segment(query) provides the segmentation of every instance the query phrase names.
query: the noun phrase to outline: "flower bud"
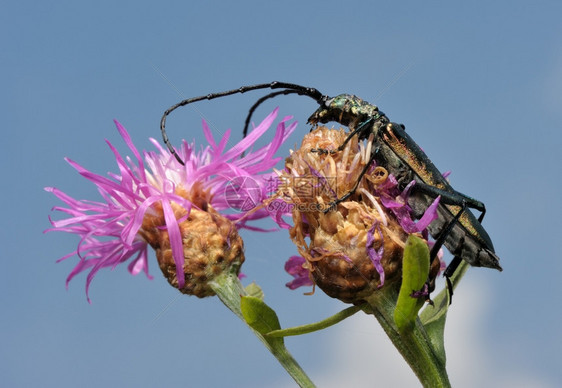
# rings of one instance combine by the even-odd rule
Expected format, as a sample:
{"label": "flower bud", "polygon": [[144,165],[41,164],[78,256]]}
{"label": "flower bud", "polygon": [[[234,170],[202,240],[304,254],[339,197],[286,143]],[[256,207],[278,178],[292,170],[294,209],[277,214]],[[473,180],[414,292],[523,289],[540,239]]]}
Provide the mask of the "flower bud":
{"label": "flower bud", "polygon": [[[233,222],[223,216],[208,206],[207,211],[192,208],[187,218],[182,221],[178,221],[180,231],[184,257],[183,270],[186,285],[179,289],[176,267],[171,247],[169,235],[166,229],[153,228],[147,240],[155,250],[158,263],[163,274],[170,284],[185,294],[194,295],[201,298],[216,295],[209,283],[218,275],[228,271],[238,274],[241,266],[245,259],[243,242]],[[151,222],[151,219],[144,222]]]}
{"label": "flower bud", "polygon": [[[355,186],[364,167],[370,162],[371,142],[359,142],[357,136],[352,137],[342,151],[337,149],[348,138],[345,130],[332,130],[322,126],[309,133],[304,139],[300,149],[294,151],[286,161],[286,170],[280,174],[280,184],[278,195],[292,205],[293,226],[290,230],[291,237],[306,260],[303,266],[308,269],[311,279],[328,295],[346,302],[359,303],[380,288],[400,281],[404,246],[408,235],[393,212],[382,205],[380,198],[381,193],[396,195],[397,189],[388,184],[389,174],[382,166],[372,165],[358,185],[354,194],[334,206],[334,201],[351,191]],[[434,266],[440,267],[437,261]]]}

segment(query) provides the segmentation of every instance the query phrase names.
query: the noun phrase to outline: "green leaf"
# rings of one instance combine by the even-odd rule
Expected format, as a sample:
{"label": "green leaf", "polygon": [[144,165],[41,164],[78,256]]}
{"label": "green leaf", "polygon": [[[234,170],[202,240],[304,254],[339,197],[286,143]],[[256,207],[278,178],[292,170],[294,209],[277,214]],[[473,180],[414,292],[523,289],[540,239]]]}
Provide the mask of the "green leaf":
{"label": "green leaf", "polygon": [[[271,331],[281,329],[280,324],[276,312],[266,304],[259,298],[251,296],[241,296],[241,312],[247,324],[262,335],[264,335]],[[283,338],[266,338],[266,340],[272,344],[278,346],[283,343]]]}
{"label": "green leaf", "polygon": [[400,289],[394,314],[394,320],[400,332],[411,331],[414,327],[418,312],[425,303],[424,298],[418,298],[411,296],[413,292],[422,290],[428,278],[429,272],[429,249],[426,242],[420,238],[414,235],[409,235],[404,251],[402,282]]}
{"label": "green leaf", "polygon": [[257,298],[263,301],[264,299],[264,295],[263,291],[260,286],[257,283],[253,282],[244,288],[248,296],[252,296]]}
{"label": "green leaf", "polygon": [[[434,303],[434,306],[429,305],[420,313],[420,320],[425,328],[429,338],[438,356],[445,365],[446,358],[444,346],[444,329],[451,296],[450,297],[448,287],[446,287],[433,299]],[[454,289],[456,288],[469,266],[464,260],[456,270],[454,275],[450,279]]]}
{"label": "green leaf", "polygon": [[[279,328],[279,323],[275,312],[267,306],[258,297],[245,297],[246,291],[242,286],[238,277],[234,272],[227,271],[214,278],[210,283],[211,286],[224,305],[229,308],[232,312],[246,323],[259,340],[263,342],[266,347],[275,357],[300,387],[314,387],[313,383],[286,348],[282,338],[266,338],[260,331],[268,331],[272,328]],[[255,289],[260,287],[257,286],[250,288]]]}
{"label": "green leaf", "polygon": [[446,319],[447,310],[449,305],[449,300],[446,289],[443,289],[433,301],[434,305],[429,305],[424,309],[420,315],[420,320],[422,323],[436,355],[445,366],[446,356],[444,345],[444,330]]}

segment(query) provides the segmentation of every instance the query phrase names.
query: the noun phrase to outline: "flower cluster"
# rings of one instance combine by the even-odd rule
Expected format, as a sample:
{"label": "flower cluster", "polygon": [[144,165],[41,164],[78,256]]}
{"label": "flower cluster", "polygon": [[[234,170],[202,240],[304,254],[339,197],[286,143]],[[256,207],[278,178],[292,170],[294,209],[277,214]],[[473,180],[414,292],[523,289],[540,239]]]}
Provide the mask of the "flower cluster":
{"label": "flower cluster", "polygon": [[[346,302],[359,302],[387,283],[400,279],[403,250],[408,234],[416,233],[427,238],[427,227],[437,216],[436,210],[439,198],[428,208],[422,218],[416,222],[412,219],[408,198],[413,182],[403,190],[399,190],[397,180],[382,166],[370,165],[368,171],[356,186],[363,170],[370,162],[372,139],[366,143],[360,142],[356,136],[350,139],[343,150],[335,151],[348,138],[345,130],[334,130],[322,127],[309,133],[304,139],[300,148],[292,153],[286,162],[286,169],[278,173],[281,181],[277,196],[291,204],[293,224],[290,234],[302,257],[291,257],[286,265],[286,269],[295,279],[286,285],[292,289],[305,285],[316,284],[327,294]],[[333,202],[354,189],[354,194],[339,203]],[[432,268],[432,276],[436,277],[440,266],[437,261]]]}
{"label": "flower cluster", "polygon": [[[65,214],[66,218],[50,221],[53,227],[45,231],[61,231],[78,235],[80,240],[76,249],[58,261],[77,256],[79,261],[67,278],[67,285],[73,277],[84,271],[89,270],[86,282],[86,295],[93,278],[101,268],[111,268],[130,260],[127,270],[134,275],[144,271],[149,278],[147,252],[148,245],[155,249],[160,267],[170,283],[183,292],[200,296],[213,295],[212,291],[200,285],[215,274],[228,268],[237,273],[244,259],[242,241],[237,232],[239,228],[255,229],[249,222],[269,215],[268,211],[258,206],[269,195],[273,175],[270,171],[280,159],[273,156],[279,147],[295,129],[296,122],[286,126],[289,116],[281,120],[272,141],[262,148],[251,150],[254,144],[272,124],[277,115],[277,108],[245,138],[228,150],[229,130],[217,144],[207,124],[203,121],[203,130],[209,145],[197,152],[194,144],[183,143],[177,152],[184,164],[180,163],[172,154],[152,138],[156,151],[139,152],[124,127],[116,121],[117,129],[135,158],[124,158],[111,143],[107,142],[114,155],[119,172],[106,177],[93,173],[70,159],[66,159],[80,174],[95,185],[102,197],[101,202],[76,199],[53,187],[45,188],[68,206],[52,208]],[[226,210],[234,208],[239,211],[227,214]]]}

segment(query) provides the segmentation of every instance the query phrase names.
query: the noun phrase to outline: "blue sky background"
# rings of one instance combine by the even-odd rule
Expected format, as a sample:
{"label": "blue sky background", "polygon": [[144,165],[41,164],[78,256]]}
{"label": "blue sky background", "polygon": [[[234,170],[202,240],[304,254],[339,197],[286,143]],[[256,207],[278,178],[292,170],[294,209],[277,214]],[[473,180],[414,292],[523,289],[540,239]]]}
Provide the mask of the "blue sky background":
{"label": "blue sky background", "polygon": [[[101,175],[116,168],[104,138],[126,151],[112,122],[115,117],[128,129],[139,148],[150,148],[148,137],[159,137],[158,123],[165,108],[184,98],[277,79],[316,87],[325,94],[354,93],[377,105],[394,121],[405,123],[408,131],[442,171],[450,170],[453,187],[485,202],[488,210],[483,223],[493,240],[505,272],[476,268],[466,275],[450,311],[446,337],[449,373],[454,386],[562,386],[560,362],[562,309],[560,299],[561,250],[562,62],[561,2],[466,2],[456,5],[409,1],[388,4],[347,1],[219,2],[55,2],[6,2],[0,15],[1,108],[4,139],[0,156],[4,175],[0,284],[0,383],[5,387],[194,386],[292,387],[292,381],[246,327],[215,300],[181,296],[164,281],[151,255],[152,280],[128,275],[125,267],[99,272],[90,289],[91,306],[84,295],[85,274],[77,277],[66,292],[64,282],[76,259],[56,264],[55,260],[76,248],[77,238],[57,232],[44,235],[51,207],[60,203],[42,187],[55,186],[78,198],[98,199],[97,191],[62,160],[66,155]],[[415,385],[417,381],[371,317],[357,316],[332,329],[287,341],[290,351],[321,387],[350,383],[360,386]],[[283,287],[290,278],[282,271],[285,259],[296,252],[284,232],[267,235],[244,233],[247,257],[244,272],[264,288],[267,303],[277,310],[285,327],[317,321],[346,307],[318,292],[312,297]],[[201,139],[201,115],[208,119],[217,135],[229,127],[239,136],[248,107],[262,94],[254,93],[203,103],[176,112],[167,123],[172,141]],[[256,113],[259,121],[277,104],[281,115],[293,115],[301,124],[284,152],[307,132],[306,118],[317,107],[311,99],[291,96],[277,98]]]}

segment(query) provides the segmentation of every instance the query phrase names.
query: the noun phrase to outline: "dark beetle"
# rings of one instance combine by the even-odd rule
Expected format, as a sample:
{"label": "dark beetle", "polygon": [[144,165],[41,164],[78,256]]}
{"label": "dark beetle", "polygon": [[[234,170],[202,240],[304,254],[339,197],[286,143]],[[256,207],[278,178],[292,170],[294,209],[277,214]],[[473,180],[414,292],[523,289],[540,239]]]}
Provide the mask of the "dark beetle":
{"label": "dark beetle", "polygon": [[[428,228],[432,236],[438,241],[442,239],[444,244],[452,254],[466,260],[470,265],[494,268],[500,270],[499,259],[495,254],[491,239],[481,224],[485,211],[484,204],[454,190],[424,152],[411,138],[400,124],[391,123],[378,108],[353,95],[344,94],[322,101],[320,108],[309,117],[310,124],[325,123],[335,121],[350,128],[351,134],[355,134],[365,140],[372,132],[375,136],[372,158],[394,175],[403,186],[415,178],[416,184],[408,203],[413,210],[415,216],[419,218],[437,195],[442,195],[438,210],[439,218],[431,223]],[[472,207],[482,212],[479,220],[466,207]],[[446,272],[446,276],[451,276],[455,268],[451,268]],[[437,252],[432,252],[433,258]]]}
{"label": "dark beetle", "polygon": [[[441,198],[438,209],[438,218],[429,225],[428,231],[437,240],[431,252],[431,258],[435,259],[441,246],[445,245],[455,257],[446,270],[444,274],[448,280],[463,259],[471,265],[502,270],[489,235],[481,225],[485,212],[485,205],[481,202],[455,191],[423,151],[406,132],[403,125],[390,122],[388,118],[375,106],[353,95],[343,94],[333,97],[321,94],[317,89],[284,82],[274,82],[249,86],[244,86],[233,90],[186,99],[171,107],[164,114],[161,121],[161,129],[164,142],[179,161],[183,163],[171,145],[165,131],[165,123],[167,115],[177,108],[197,101],[213,99],[238,93],[261,89],[283,89],[268,94],[257,101],[250,109],[244,128],[245,135],[253,112],[262,102],[279,95],[296,94],[311,97],[319,104],[319,108],[311,115],[308,121],[313,125],[334,121],[349,128],[350,132],[346,140],[336,151],[342,151],[345,145],[354,135],[363,140],[374,134],[374,140],[370,162],[366,165],[359,178],[355,188],[331,204],[333,206],[353,194],[361,179],[374,160],[395,176],[402,187],[415,179],[416,183],[410,195],[408,204],[413,210],[414,216],[419,218],[435,198],[440,194]],[[468,208],[473,208],[481,212],[478,220]],[[452,294],[452,284],[449,288]]]}

